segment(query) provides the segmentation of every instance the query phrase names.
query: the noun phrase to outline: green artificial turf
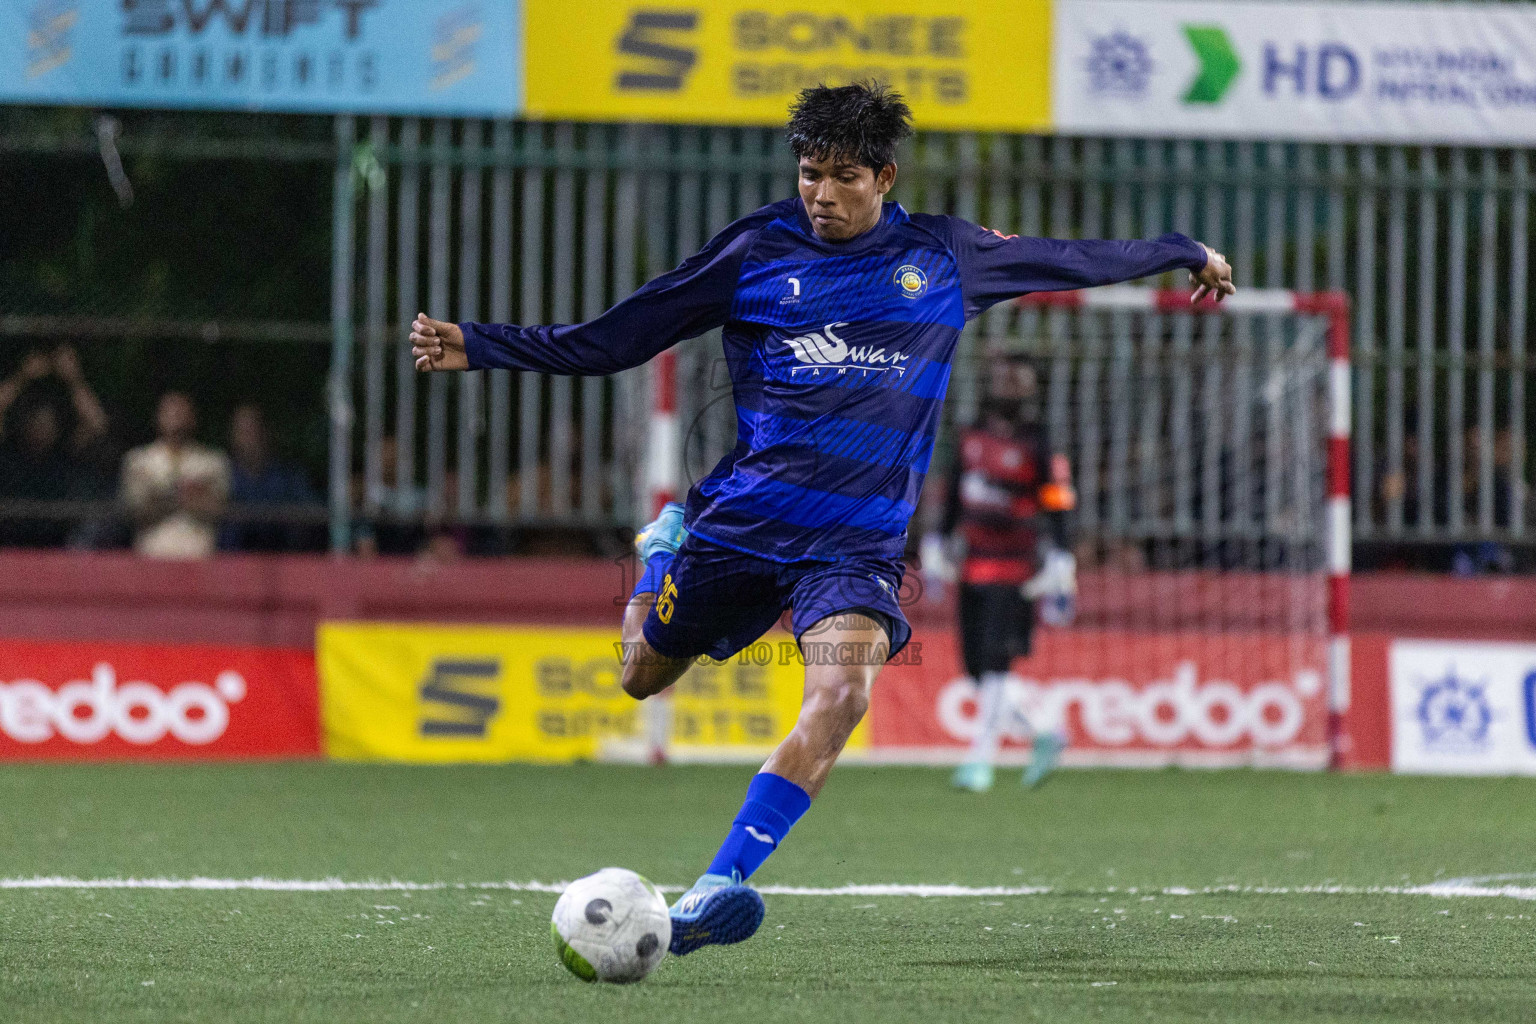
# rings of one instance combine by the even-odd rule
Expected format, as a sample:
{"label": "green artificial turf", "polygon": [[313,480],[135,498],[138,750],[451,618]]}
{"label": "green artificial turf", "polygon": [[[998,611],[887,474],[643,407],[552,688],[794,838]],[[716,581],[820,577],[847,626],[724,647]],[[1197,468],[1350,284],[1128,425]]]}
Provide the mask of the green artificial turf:
{"label": "green artificial turf", "polygon": [[[904,883],[1048,887],[1041,895],[952,897],[768,895],[768,921],[750,943],[667,961],[640,986],[582,985],[558,965],[547,931],[554,894],[468,887],[412,892],[304,892],[0,889],[0,1021],[752,1021],[1272,1021],[1536,1021],[1536,902],[1500,897],[1441,897],[1358,890],[1508,874],[1536,887],[1536,780],[1461,780],[1239,772],[1064,772],[1033,794],[1006,784],[982,798],[949,792],[938,770],[844,768],[756,882],[785,886]],[[0,878],[284,878],[466,883],[568,879],[612,863],[631,867],[666,885],[686,884],[702,869],[739,801],[750,768],[407,768],[306,764],[261,766],[17,766],[0,768]],[[1326,884],[1346,886],[1344,893],[1260,891]]]}

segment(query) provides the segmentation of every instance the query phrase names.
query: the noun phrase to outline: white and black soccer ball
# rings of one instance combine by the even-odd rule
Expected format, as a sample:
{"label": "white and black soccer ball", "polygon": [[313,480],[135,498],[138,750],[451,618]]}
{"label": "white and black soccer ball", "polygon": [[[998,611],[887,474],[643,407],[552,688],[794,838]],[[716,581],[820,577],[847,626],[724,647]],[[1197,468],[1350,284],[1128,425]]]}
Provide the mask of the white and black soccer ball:
{"label": "white and black soccer ball", "polygon": [[635,983],[649,974],[667,953],[671,938],[671,922],[668,907],[659,890],[650,881],[630,870],[609,867],[571,883],[561,895],[553,912],[551,930],[555,946],[562,963],[581,980],[620,983]]}

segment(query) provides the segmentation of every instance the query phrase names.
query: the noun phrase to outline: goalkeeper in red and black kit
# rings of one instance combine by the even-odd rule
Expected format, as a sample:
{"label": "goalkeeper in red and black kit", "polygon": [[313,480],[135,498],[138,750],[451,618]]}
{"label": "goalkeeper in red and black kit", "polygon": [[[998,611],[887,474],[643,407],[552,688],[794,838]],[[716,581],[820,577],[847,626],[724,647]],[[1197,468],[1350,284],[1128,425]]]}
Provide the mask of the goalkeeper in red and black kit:
{"label": "goalkeeper in red and black kit", "polygon": [[977,731],[968,760],[955,772],[955,786],[981,792],[992,786],[995,759],[1003,728],[1020,722],[1032,738],[1033,754],[1023,782],[1034,786],[1054,767],[1064,744],[1060,723],[1026,722],[1007,698],[1006,685],[1013,660],[1030,655],[1037,614],[1049,624],[1066,625],[1072,617],[1076,588],[1069,519],[1076,505],[1067,457],[1051,450],[1044,428],[1040,377],[1035,363],[1025,358],[994,357],[989,363],[987,389],[976,423],[961,431],[955,468],[950,476],[940,536],[925,543],[925,567],[937,561],[940,575],[958,576],[958,617],[965,670],[977,686]]}

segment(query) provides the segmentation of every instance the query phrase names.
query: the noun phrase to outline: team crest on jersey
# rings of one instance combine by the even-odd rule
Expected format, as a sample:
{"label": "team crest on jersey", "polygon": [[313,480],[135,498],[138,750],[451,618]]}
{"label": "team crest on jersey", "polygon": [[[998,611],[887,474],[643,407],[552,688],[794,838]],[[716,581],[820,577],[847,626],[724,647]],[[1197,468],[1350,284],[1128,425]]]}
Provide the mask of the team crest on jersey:
{"label": "team crest on jersey", "polygon": [[900,266],[896,271],[893,278],[898,289],[903,296],[910,299],[917,299],[926,293],[928,286],[928,277],[921,268],[910,264]]}

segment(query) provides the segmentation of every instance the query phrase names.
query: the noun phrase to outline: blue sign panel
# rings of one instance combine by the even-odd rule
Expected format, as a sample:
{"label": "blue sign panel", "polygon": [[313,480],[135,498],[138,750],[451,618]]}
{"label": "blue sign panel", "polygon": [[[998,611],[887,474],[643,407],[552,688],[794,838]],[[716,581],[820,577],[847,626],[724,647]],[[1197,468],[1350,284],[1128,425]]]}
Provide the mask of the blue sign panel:
{"label": "blue sign panel", "polygon": [[522,109],[521,0],[0,0],[0,103],[489,116],[513,116]]}

